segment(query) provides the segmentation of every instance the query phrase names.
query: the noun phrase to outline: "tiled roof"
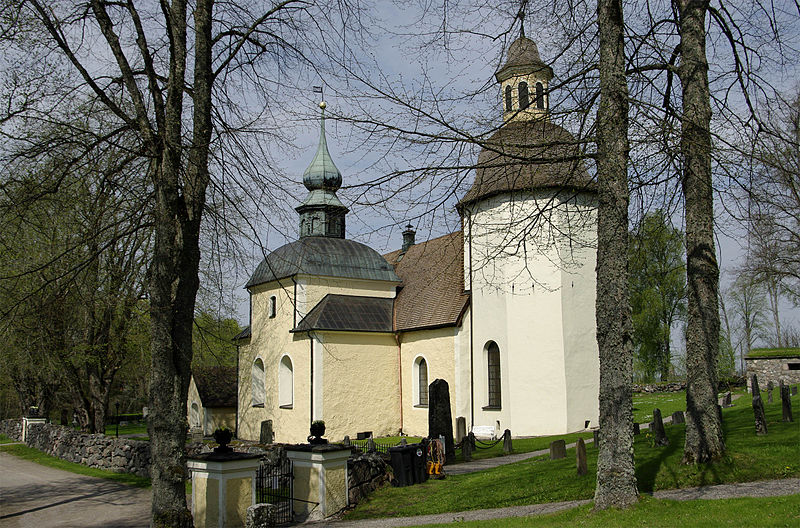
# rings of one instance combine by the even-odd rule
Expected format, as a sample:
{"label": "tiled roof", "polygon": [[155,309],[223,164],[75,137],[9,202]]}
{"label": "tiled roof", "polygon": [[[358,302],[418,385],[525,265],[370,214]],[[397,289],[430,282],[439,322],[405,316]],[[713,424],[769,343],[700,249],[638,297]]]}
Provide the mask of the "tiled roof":
{"label": "tiled roof", "polygon": [[313,330],[346,331],[377,332],[392,332],[392,318],[393,298],[383,298],[333,294],[327,294],[298,324],[292,332],[299,332]]}
{"label": "tiled roof", "polygon": [[459,208],[478,200],[502,193],[509,193],[547,188],[563,189],[567,192],[596,192],[596,185],[587,172],[580,156],[580,149],[573,135],[562,127],[543,119],[508,122],[498,129],[488,141],[479,155],[475,180],[471,188],[458,204]]}
{"label": "tiled roof", "polygon": [[246,285],[247,288],[275,280],[290,277],[298,274],[399,282],[398,278],[383,257],[370,247],[351,240],[318,236],[309,236],[283,246],[270,253],[259,265]]}
{"label": "tiled roof", "polygon": [[235,367],[229,367],[215,366],[213,367],[196,367],[192,369],[192,376],[193,376],[204,407],[210,408],[219,407],[237,407],[237,373]]}
{"label": "tiled roof", "polygon": [[403,286],[396,298],[395,313],[395,329],[399,331],[457,325],[469,302],[469,295],[464,292],[463,269],[463,233],[459,231],[441,237],[411,246],[406,253],[401,256],[400,250],[385,255],[386,259],[395,266],[395,273],[403,280]]}

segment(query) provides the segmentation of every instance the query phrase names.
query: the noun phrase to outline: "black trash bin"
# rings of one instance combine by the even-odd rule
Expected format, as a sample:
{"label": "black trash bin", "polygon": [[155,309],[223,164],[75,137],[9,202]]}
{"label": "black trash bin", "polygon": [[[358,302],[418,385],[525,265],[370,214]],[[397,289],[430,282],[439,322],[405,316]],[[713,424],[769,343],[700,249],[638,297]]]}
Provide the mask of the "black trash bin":
{"label": "black trash bin", "polygon": [[398,446],[389,448],[389,452],[396,483],[399,486],[407,486],[423,482],[427,479],[426,467],[427,453],[426,447],[422,444],[410,444],[405,446]]}

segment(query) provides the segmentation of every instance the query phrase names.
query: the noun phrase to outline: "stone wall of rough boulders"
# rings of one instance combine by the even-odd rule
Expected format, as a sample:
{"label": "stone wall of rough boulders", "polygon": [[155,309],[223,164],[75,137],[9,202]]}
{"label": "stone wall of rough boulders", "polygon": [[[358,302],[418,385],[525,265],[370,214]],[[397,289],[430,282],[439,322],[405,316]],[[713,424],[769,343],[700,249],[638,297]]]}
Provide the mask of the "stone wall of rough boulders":
{"label": "stone wall of rough boulders", "polygon": [[0,421],[0,434],[3,434],[16,441],[21,441],[22,433],[22,421],[19,419],[8,419]]}
{"label": "stone wall of rough boulders", "polygon": [[355,505],[379,487],[390,480],[391,473],[388,470],[388,465],[378,453],[367,453],[352,456],[348,461],[348,485],[349,501],[351,506]]}
{"label": "stone wall of rough boulders", "polygon": [[686,382],[670,382],[666,383],[662,382],[663,383],[643,384],[633,384],[632,388],[633,392],[638,393],[674,392],[679,392],[685,390],[686,386]]}
{"label": "stone wall of rough boulders", "polygon": [[148,478],[150,465],[150,446],[148,442],[107,436],[102,434],[86,434],[64,426],[49,424],[30,424],[26,436],[26,445],[53,456],[72,462],[95,468],[119,472],[130,473]]}

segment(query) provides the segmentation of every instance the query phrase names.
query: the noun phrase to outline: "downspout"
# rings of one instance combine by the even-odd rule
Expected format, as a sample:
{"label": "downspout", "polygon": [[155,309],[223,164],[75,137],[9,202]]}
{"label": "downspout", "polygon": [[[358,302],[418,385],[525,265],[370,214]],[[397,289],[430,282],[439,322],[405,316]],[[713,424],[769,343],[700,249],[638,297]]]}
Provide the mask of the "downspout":
{"label": "downspout", "polygon": [[[404,428],[403,399],[403,389],[402,366],[401,339],[398,331],[395,329],[394,337],[397,345],[398,355],[398,371],[399,385],[400,425],[400,434],[402,435]],[[393,302],[393,326],[396,326],[396,302]]]}
{"label": "downspout", "polygon": [[[234,435],[238,439],[239,412],[239,378],[240,350],[240,346],[237,340],[236,349],[236,388],[237,402],[235,414],[235,428]],[[252,327],[251,329],[251,336],[252,334]]]}
{"label": "downspout", "polygon": [[293,275],[291,279],[293,283],[293,328],[297,328],[297,283]]}
{"label": "downspout", "polygon": [[474,315],[473,300],[474,296],[473,285],[473,268],[472,245],[473,241],[472,232],[473,227],[471,219],[471,211],[468,211],[467,216],[469,231],[468,244],[469,242],[468,258],[469,266],[469,282],[470,294],[469,298],[470,314],[470,320],[469,322],[470,328],[470,415],[471,429],[475,426],[474,419],[474,326],[473,321]]}
{"label": "downspout", "polygon": [[313,390],[314,382],[314,348],[313,344],[314,340],[313,336],[311,332],[308,333],[310,345],[310,418],[309,425],[313,422],[314,396],[314,388]]}

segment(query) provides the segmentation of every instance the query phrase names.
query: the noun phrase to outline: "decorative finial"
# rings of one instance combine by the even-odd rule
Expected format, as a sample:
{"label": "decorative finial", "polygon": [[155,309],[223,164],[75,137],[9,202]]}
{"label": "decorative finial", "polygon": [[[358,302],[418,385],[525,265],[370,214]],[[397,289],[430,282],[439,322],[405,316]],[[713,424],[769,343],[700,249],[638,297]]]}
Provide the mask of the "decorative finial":
{"label": "decorative finial", "polygon": [[525,13],[527,6],[528,0],[521,0],[520,4],[520,8],[518,12],[517,17],[520,21],[520,37],[525,38],[525,30],[524,25]]}
{"label": "decorative finial", "polygon": [[327,103],[325,101],[321,101],[319,104],[319,107],[323,110],[325,110],[327,106]]}

